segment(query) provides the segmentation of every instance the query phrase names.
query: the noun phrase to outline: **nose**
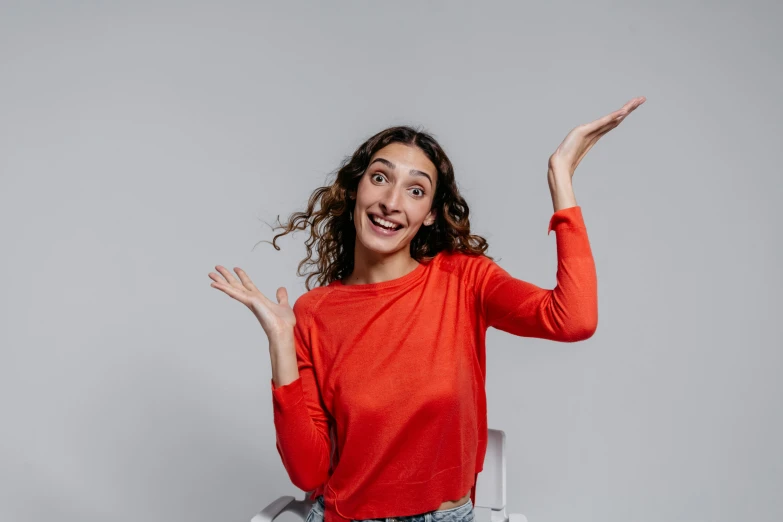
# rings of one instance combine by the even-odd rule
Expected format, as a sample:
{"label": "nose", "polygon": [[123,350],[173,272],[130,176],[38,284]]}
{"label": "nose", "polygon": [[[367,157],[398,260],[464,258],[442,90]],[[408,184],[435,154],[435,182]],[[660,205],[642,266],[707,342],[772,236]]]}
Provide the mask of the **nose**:
{"label": "nose", "polygon": [[401,197],[397,190],[391,185],[384,193],[382,198],[379,203],[382,209],[385,213],[390,214],[399,210],[400,198]]}

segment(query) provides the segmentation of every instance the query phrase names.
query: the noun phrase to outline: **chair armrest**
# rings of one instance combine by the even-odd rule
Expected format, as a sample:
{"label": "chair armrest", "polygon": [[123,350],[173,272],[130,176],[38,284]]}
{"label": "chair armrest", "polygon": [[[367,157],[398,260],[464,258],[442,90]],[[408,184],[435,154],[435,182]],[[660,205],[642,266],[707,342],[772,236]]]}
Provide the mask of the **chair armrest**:
{"label": "chair armrest", "polygon": [[313,501],[305,500],[297,500],[292,496],[282,496],[270,503],[251,519],[251,522],[272,522],[279,515],[284,512],[290,512],[295,514],[305,520],[313,505]]}

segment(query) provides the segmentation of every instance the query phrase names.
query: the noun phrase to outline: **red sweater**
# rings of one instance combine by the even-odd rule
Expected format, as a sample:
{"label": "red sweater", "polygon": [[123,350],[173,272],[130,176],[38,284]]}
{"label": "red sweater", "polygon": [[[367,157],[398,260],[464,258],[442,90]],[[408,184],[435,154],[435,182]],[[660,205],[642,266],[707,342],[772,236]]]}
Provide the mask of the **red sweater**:
{"label": "red sweater", "polygon": [[591,337],[597,327],[597,283],[595,267],[580,206],[554,212],[547,232],[556,231],[558,264],[556,287],[551,291],[513,277],[487,256],[443,252],[400,278],[375,284],[344,285],[339,281],[308,291],[295,302],[295,344],[300,378],[277,389],[271,381],[277,450],[293,484],[304,491],[313,491],[310,500],[324,494],[326,522],[333,522],[413,515],[435,510],[445,501],[461,498],[469,492],[475,504],[475,480],[482,469],[487,443],[487,414],[485,388],[485,335],[489,326],[519,336],[573,343]]}

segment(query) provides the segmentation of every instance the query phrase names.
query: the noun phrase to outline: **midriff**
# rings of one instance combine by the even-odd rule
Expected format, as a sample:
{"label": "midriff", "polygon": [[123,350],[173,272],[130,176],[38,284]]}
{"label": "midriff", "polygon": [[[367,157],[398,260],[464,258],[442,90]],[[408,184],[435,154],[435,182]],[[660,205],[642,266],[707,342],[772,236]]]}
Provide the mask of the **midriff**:
{"label": "midriff", "polygon": [[454,508],[464,504],[470,499],[470,492],[460,499],[456,500],[443,502],[436,510],[442,510]]}

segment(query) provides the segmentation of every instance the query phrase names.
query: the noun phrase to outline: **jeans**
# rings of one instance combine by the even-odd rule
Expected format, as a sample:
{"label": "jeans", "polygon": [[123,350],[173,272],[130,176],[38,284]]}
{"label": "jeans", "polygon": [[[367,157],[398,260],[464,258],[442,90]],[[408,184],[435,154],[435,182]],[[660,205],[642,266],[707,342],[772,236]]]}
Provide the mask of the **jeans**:
{"label": "jeans", "polygon": [[[358,520],[352,522],[458,522],[474,522],[474,514],[472,501],[469,498],[466,503],[450,509],[430,511],[422,514],[399,517],[392,517],[373,519]],[[305,522],[324,522],[324,516],[325,506],[323,496],[317,497],[310,512],[307,515]]]}

